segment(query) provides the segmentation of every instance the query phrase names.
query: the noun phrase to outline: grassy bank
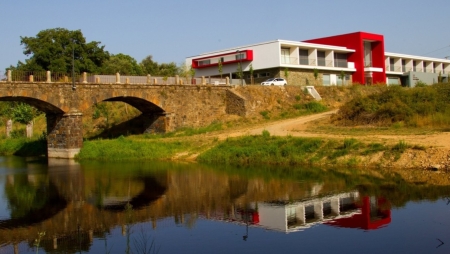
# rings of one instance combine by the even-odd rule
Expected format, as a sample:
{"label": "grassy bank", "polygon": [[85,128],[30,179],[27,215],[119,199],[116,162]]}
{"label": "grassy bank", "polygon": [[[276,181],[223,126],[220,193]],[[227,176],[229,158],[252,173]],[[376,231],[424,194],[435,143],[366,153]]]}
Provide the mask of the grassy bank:
{"label": "grassy bank", "polygon": [[24,138],[13,138],[3,139],[0,143],[0,154],[3,155],[31,156],[45,156],[47,152],[47,143],[44,137],[40,137],[35,139],[29,139],[22,137]]}
{"label": "grassy bank", "polygon": [[313,138],[279,137],[270,136],[269,132],[263,131],[262,135],[256,136],[247,136],[239,138],[228,139],[224,142],[205,152],[198,157],[198,161],[210,163],[232,165],[261,165],[265,164],[288,165],[300,165],[304,164],[317,165],[321,165],[325,164],[355,166],[360,165],[362,157],[373,155],[379,153],[387,160],[398,160],[403,152],[409,148],[423,150],[423,147],[411,146],[402,141],[392,146],[385,145],[380,143],[365,143],[361,142],[356,139],[346,139],[342,141],[338,141],[333,139]]}
{"label": "grassy bank", "polygon": [[83,143],[83,147],[76,158],[79,160],[101,160],[116,161],[139,160],[170,160],[176,153],[188,150],[192,148],[190,143],[179,141],[165,141],[161,139],[157,140],[134,139],[122,137],[111,140],[104,140],[86,141]]}
{"label": "grassy bank", "polygon": [[333,122],[338,125],[345,126],[354,126],[358,125],[373,126],[422,127],[444,128],[447,129],[450,124],[450,88],[449,84],[435,84],[431,86],[419,87],[408,89],[396,86],[390,87],[381,93],[372,94],[366,97],[358,97],[344,104],[334,118]]}

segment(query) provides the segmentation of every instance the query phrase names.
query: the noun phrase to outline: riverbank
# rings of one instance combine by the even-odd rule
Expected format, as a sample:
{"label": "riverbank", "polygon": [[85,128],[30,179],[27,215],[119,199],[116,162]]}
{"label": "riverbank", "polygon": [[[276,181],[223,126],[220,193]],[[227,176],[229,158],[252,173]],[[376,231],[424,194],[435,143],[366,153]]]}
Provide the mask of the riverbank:
{"label": "riverbank", "polygon": [[[353,128],[332,129],[327,124],[329,118],[337,111],[330,111],[322,113],[277,121],[270,121],[234,128],[223,129],[218,126],[201,131],[157,136],[153,135],[139,135],[107,140],[96,140],[86,141],[77,159],[81,161],[86,160],[117,161],[135,161],[166,160],[198,162],[226,165],[306,165],[330,167],[340,166],[347,167],[421,169],[445,172],[450,171],[450,134],[446,132],[424,132],[423,130],[374,128],[370,130],[363,129],[358,131]],[[25,139],[7,139],[0,143],[0,153],[5,155],[36,156],[45,156],[46,151],[45,140],[41,139],[29,141]]]}

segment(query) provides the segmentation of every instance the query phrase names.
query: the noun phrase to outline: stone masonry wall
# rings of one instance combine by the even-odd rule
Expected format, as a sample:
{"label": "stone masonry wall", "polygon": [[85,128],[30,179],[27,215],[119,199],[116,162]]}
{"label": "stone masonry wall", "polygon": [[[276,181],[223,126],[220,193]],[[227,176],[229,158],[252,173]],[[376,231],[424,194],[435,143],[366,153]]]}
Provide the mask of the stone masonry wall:
{"label": "stone masonry wall", "polygon": [[47,144],[48,148],[61,149],[66,149],[81,148],[83,143],[82,128],[82,114],[62,114],[58,115],[52,114],[46,114],[47,122]]}

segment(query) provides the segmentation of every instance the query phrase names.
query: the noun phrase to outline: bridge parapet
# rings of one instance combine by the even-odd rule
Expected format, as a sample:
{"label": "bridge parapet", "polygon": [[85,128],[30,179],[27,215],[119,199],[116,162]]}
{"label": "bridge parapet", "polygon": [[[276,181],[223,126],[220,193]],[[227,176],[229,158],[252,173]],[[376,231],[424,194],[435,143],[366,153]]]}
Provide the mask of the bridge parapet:
{"label": "bridge parapet", "polygon": [[196,78],[187,76],[181,77],[177,75],[173,77],[157,77],[159,76],[152,77],[149,73],[145,76],[121,75],[119,72],[114,75],[91,74],[84,72],[80,74],[69,75],[65,73],[53,73],[49,71],[30,72],[22,71],[14,71],[8,70],[5,81],[8,82],[29,82],[52,83],[58,82],[69,83],[67,82],[80,83],[115,84],[132,84],[161,85],[227,85],[227,86],[234,82],[227,77],[222,79],[216,78],[204,77],[204,76]]}

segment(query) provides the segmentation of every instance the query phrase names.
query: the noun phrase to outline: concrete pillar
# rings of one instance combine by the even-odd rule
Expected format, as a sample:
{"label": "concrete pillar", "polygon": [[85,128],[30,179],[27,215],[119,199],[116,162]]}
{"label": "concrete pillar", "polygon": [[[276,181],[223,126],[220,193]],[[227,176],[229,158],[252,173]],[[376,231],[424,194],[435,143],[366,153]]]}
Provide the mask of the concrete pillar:
{"label": "concrete pillar", "polygon": [[130,79],[128,78],[126,78],[125,81],[126,84],[130,84]]}
{"label": "concrete pillar", "polygon": [[314,202],[314,209],[315,217],[318,219],[322,221],[324,216],[323,215],[323,205],[322,201],[316,201],[318,202]]}
{"label": "concrete pillar", "polygon": [[31,75],[29,77],[29,82],[34,82],[34,77],[35,76]]}
{"label": "concrete pillar", "polygon": [[12,75],[11,70],[7,70],[7,81],[10,82],[12,81]]}
{"label": "concrete pillar", "polygon": [[47,122],[47,149],[49,158],[74,158],[75,155],[78,154],[82,146],[83,141],[82,130],[82,113],[76,112],[71,112],[64,114],[46,114]]}
{"label": "concrete pillar", "polygon": [[97,77],[96,76],[95,81],[98,85],[100,83],[100,79],[101,78]]}
{"label": "concrete pillar", "polygon": [[157,85],[157,80],[158,79],[154,78],[153,83],[155,85]]}
{"label": "concrete pillar", "polygon": [[56,251],[57,247],[57,238],[55,235],[53,238],[53,249],[55,249]]}
{"label": "concrete pillar", "polygon": [[204,76],[202,76],[201,79],[201,83],[202,85],[206,85],[206,81]]}
{"label": "concrete pillar", "polygon": [[301,220],[301,225],[305,225],[306,221],[305,209],[304,205],[298,205],[296,208],[296,217],[300,222]]}
{"label": "concrete pillar", "polygon": [[151,84],[151,76],[149,73],[147,76],[147,82],[145,83],[150,84]]}
{"label": "concrete pillar", "polygon": [[83,73],[82,79],[83,77],[82,83],[87,83],[87,74],[88,73],[84,72]]}
{"label": "concrete pillar", "polygon": [[33,121],[30,121],[26,126],[26,134],[27,138],[32,138],[33,134]]}
{"label": "concrete pillar", "polygon": [[6,137],[9,138],[11,137],[12,127],[13,129],[12,120],[10,119],[8,119],[6,125]]}
{"label": "concrete pillar", "polygon": [[47,83],[51,83],[51,73],[52,72],[48,71],[46,73],[47,82],[46,80]]}
{"label": "concrete pillar", "polygon": [[230,81],[229,77],[226,77],[226,85],[230,85]]}
{"label": "concrete pillar", "polygon": [[333,214],[335,215],[339,215],[340,213],[340,204],[339,200],[340,201],[339,197],[334,197],[333,199],[332,197],[331,204],[331,209]]}
{"label": "concrete pillar", "polygon": [[179,75],[175,75],[175,85],[179,85],[179,79],[180,81],[179,76]]}
{"label": "concrete pillar", "polygon": [[122,83],[120,81],[120,73],[116,73],[116,83],[118,84]]}

